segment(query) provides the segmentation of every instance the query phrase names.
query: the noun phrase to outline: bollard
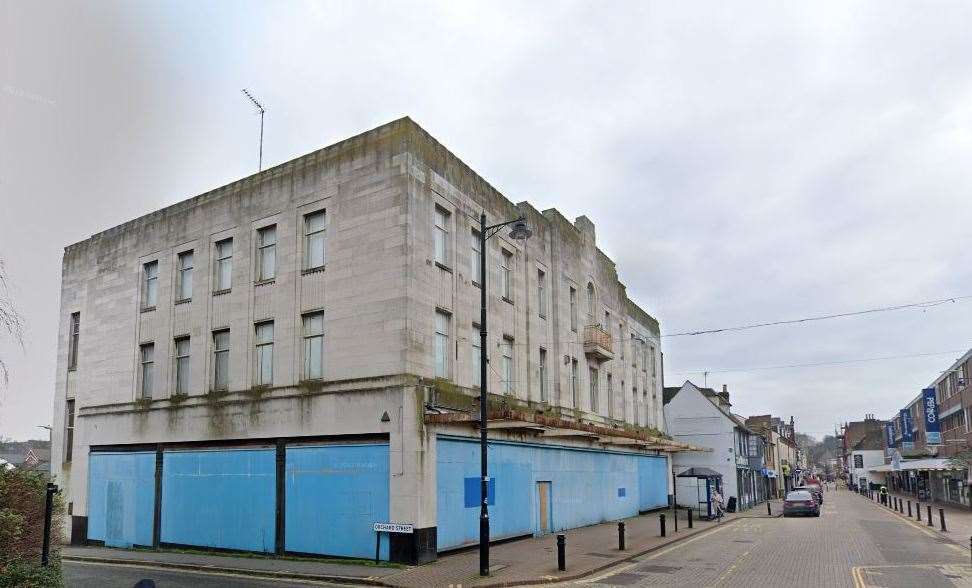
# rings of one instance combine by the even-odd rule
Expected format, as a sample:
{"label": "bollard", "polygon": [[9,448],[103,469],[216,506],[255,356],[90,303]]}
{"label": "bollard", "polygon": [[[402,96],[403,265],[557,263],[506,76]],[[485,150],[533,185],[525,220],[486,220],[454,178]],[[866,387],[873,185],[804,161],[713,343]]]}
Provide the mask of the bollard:
{"label": "bollard", "polygon": [[693,511],[690,507],[687,511],[688,528],[691,529],[693,528]]}
{"label": "bollard", "polygon": [[565,534],[557,534],[557,550],[558,570],[562,571],[566,570],[565,540]]}
{"label": "bollard", "polygon": [[898,498],[896,497],[894,497],[893,501],[892,505],[893,503],[892,509],[895,511],[899,510],[898,509]]}
{"label": "bollard", "polygon": [[625,523],[621,520],[618,524],[618,548],[621,552],[625,550]]}
{"label": "bollard", "polygon": [[673,531],[677,533],[678,531],[678,514],[677,507],[673,509],[672,515],[673,521]]}
{"label": "bollard", "polygon": [[927,526],[931,527],[935,526],[932,518],[932,507],[931,505],[927,505]]}
{"label": "bollard", "polygon": [[947,532],[945,521],[944,510],[943,508],[939,508],[940,522],[940,530],[943,532]]}
{"label": "bollard", "polygon": [[899,513],[903,514],[904,512],[904,503],[903,499],[899,499],[898,504],[898,509]]}
{"label": "bollard", "polygon": [[46,490],[45,515],[43,531],[43,540],[41,560],[41,565],[46,567],[49,563],[50,535],[53,504],[53,497],[59,491],[57,486],[52,483],[47,483]]}
{"label": "bollard", "polygon": [[916,520],[921,523],[921,508],[920,503],[916,501]]}
{"label": "bollard", "polygon": [[771,504],[768,500],[767,502],[767,514],[770,516],[772,516]]}
{"label": "bollard", "polygon": [[908,510],[907,515],[910,519],[913,515],[912,514],[912,509],[911,502],[909,499],[907,502],[907,508]]}
{"label": "bollard", "polygon": [[659,514],[660,534],[661,537],[666,537],[666,519],[665,514]]}

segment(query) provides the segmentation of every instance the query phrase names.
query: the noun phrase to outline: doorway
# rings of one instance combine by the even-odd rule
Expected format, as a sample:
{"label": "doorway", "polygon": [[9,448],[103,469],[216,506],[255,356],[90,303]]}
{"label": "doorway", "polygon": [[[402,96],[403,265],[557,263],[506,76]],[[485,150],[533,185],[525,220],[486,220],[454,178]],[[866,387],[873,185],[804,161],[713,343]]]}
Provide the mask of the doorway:
{"label": "doorway", "polygon": [[552,518],[551,481],[537,481],[537,514],[538,512],[536,534],[540,536],[548,534],[552,532]]}

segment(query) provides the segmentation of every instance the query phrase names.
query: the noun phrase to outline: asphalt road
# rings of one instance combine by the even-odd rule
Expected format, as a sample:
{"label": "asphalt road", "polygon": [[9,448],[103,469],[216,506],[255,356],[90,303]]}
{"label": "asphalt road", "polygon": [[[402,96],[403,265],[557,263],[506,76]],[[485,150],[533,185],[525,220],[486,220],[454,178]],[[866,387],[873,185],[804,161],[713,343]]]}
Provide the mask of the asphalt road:
{"label": "asphalt road", "polygon": [[317,586],[338,586],[335,584],[306,582],[298,583],[268,579],[251,578],[222,574],[212,574],[170,569],[137,567],[94,563],[62,562],[66,588],[132,588],[142,579],[154,579],[157,588],[281,588]]}
{"label": "asphalt road", "polygon": [[651,554],[644,555],[633,562],[579,583],[590,586],[693,586],[757,588],[768,587],[874,587],[899,588],[920,586],[924,588],[972,586],[972,567],[968,550],[947,542],[929,532],[850,492],[839,491],[826,493],[821,518],[743,519]]}

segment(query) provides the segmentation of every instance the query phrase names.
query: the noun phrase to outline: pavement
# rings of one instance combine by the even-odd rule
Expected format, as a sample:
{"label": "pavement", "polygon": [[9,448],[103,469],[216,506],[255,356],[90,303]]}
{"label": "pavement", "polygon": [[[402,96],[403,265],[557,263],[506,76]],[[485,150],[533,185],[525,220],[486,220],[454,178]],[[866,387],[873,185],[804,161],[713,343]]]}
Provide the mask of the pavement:
{"label": "pavement", "polygon": [[[920,523],[924,526],[939,532],[941,537],[968,549],[972,540],[972,510],[949,503],[934,501],[919,501],[913,495],[893,493],[890,497],[902,500],[902,516],[908,517],[908,504],[910,500],[912,516],[911,520],[918,522],[917,506],[921,506]],[[932,506],[932,526],[928,527],[927,510],[928,505]],[[941,530],[941,514],[944,514],[945,522],[945,530]]]}
{"label": "pavement", "polygon": [[[172,587],[171,577],[179,572],[253,578],[254,586],[262,586],[268,581],[277,586],[284,581],[354,585],[366,584],[405,587],[450,586],[507,586],[559,582],[581,578],[639,556],[711,530],[731,525],[736,520],[768,518],[764,503],[752,509],[726,515],[721,523],[694,520],[693,529],[688,529],[686,513],[680,511],[677,532],[670,511],[666,511],[666,537],[660,537],[659,512],[626,519],[626,551],[619,551],[616,521],[565,531],[567,548],[567,571],[557,570],[556,535],[523,539],[491,546],[491,576],[483,578],[478,575],[478,549],[443,555],[434,563],[406,568],[365,565],[329,560],[262,557],[253,556],[243,557],[214,553],[132,550],[97,547],[63,547],[61,553],[69,576],[83,586],[83,577],[96,577],[113,568],[149,568],[159,573],[165,571]],[[89,584],[100,588],[133,585],[131,570],[126,570],[124,582],[103,581]],[[781,513],[781,501],[773,501],[773,518]]]}

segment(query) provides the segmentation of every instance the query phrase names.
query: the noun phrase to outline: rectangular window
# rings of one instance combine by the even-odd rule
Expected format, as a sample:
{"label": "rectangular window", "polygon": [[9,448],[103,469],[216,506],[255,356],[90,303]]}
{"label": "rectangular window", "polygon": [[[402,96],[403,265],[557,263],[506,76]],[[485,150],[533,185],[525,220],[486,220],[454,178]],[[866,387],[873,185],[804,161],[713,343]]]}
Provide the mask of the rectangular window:
{"label": "rectangular window", "polygon": [[589,375],[590,379],[589,384],[589,397],[590,411],[595,414],[598,410],[598,370],[595,368],[589,368]]}
{"label": "rectangular window", "polygon": [[655,379],[657,374],[656,369],[656,360],[655,349],[653,345],[649,345],[649,349],[650,371],[652,379]]}
{"label": "rectangular window", "polygon": [[316,269],[324,266],[325,262],[325,211],[319,211],[314,213],[309,214],[304,216],[304,269]]}
{"label": "rectangular window", "polygon": [[273,379],[273,356],[274,334],[274,323],[270,321],[255,324],[255,372],[254,383],[258,386],[271,386]]}
{"label": "rectangular window", "polygon": [[230,290],[232,286],[232,268],[233,238],[218,241],[215,245],[215,249],[216,259],[214,280],[216,285],[216,291],[218,292]]}
{"label": "rectangular window", "polygon": [[571,358],[571,365],[570,384],[573,407],[578,409],[579,403],[578,360]]}
{"label": "rectangular window", "polygon": [[147,309],[155,307],[157,303],[158,275],[158,261],[151,261],[143,265],[143,302],[142,307]]}
{"label": "rectangular window", "polygon": [[538,313],[540,317],[546,317],[546,307],[545,284],[545,272],[538,269],[537,276],[537,285],[538,307]]}
{"label": "rectangular window", "polygon": [[501,281],[501,291],[504,298],[508,300],[512,300],[512,277],[513,257],[512,253],[502,249],[502,258],[501,273],[500,277]]}
{"label": "rectangular window", "polygon": [[633,424],[638,425],[639,423],[638,392],[636,386],[632,391],[632,420]]}
{"label": "rectangular window", "polygon": [[213,390],[219,391],[228,389],[230,337],[230,330],[213,331]]}
{"label": "rectangular window", "polygon": [[181,301],[190,300],[192,296],[194,258],[192,250],[178,254],[178,268],[177,301]]}
{"label": "rectangular window", "polygon": [[257,281],[263,281],[270,280],[275,278],[276,259],[275,251],[276,247],[276,225],[271,225],[258,230],[257,241],[257,258],[258,264]]}
{"label": "rectangular window", "polygon": [[570,287],[569,292],[570,316],[570,329],[576,333],[578,320],[577,311],[577,293],[576,288]]}
{"label": "rectangular window", "polygon": [[475,386],[481,387],[482,376],[481,371],[482,352],[481,337],[481,332],[478,324],[473,324],[473,328],[474,334],[472,338],[472,343],[471,347],[472,353],[471,361],[473,373],[472,381]]}
{"label": "rectangular window", "polygon": [[324,312],[316,312],[303,316],[304,364],[303,372],[305,379],[323,379],[324,342]]}
{"label": "rectangular window", "polygon": [[622,379],[620,383],[620,391],[621,399],[620,397],[621,413],[621,420],[627,420],[627,411],[625,399],[624,400],[625,381]]}
{"label": "rectangular window", "polygon": [[433,236],[434,244],[434,260],[438,263],[448,267],[450,263],[449,238],[449,229],[450,213],[439,206],[435,206],[434,215],[434,232]]}
{"label": "rectangular window", "polygon": [[606,377],[607,398],[608,404],[608,413],[611,418],[614,418],[615,414],[615,401],[614,397],[613,390],[612,374],[608,373]]}
{"label": "rectangular window", "polygon": [[175,395],[187,395],[189,391],[190,363],[190,337],[184,337],[175,340]]}
{"label": "rectangular window", "polygon": [[540,348],[539,351],[539,366],[538,373],[540,396],[540,402],[548,402],[547,366],[547,353],[546,349]]}
{"label": "rectangular window", "polygon": [[502,389],[505,394],[512,394],[514,387],[513,345],[513,340],[505,336],[501,341],[502,371],[502,378],[503,376]]}
{"label": "rectangular window", "polygon": [[438,310],[435,313],[434,367],[435,378],[449,378],[449,349],[450,315],[444,311]]}
{"label": "rectangular window", "polygon": [[80,315],[79,311],[71,314],[70,318],[68,370],[74,370],[77,368],[77,364],[79,337]]}
{"label": "rectangular window", "polygon": [[482,268],[480,235],[479,231],[473,230],[472,229],[470,242],[471,248],[471,274],[473,282],[478,285],[482,285]]}
{"label": "rectangular window", "polygon": [[65,436],[64,461],[68,462],[72,461],[73,451],[73,442],[75,423],[75,399],[67,399],[65,407]]}
{"label": "rectangular window", "polygon": [[140,346],[140,362],[141,366],[140,377],[140,398],[145,399],[151,399],[153,395],[154,371],[154,343],[147,343]]}

